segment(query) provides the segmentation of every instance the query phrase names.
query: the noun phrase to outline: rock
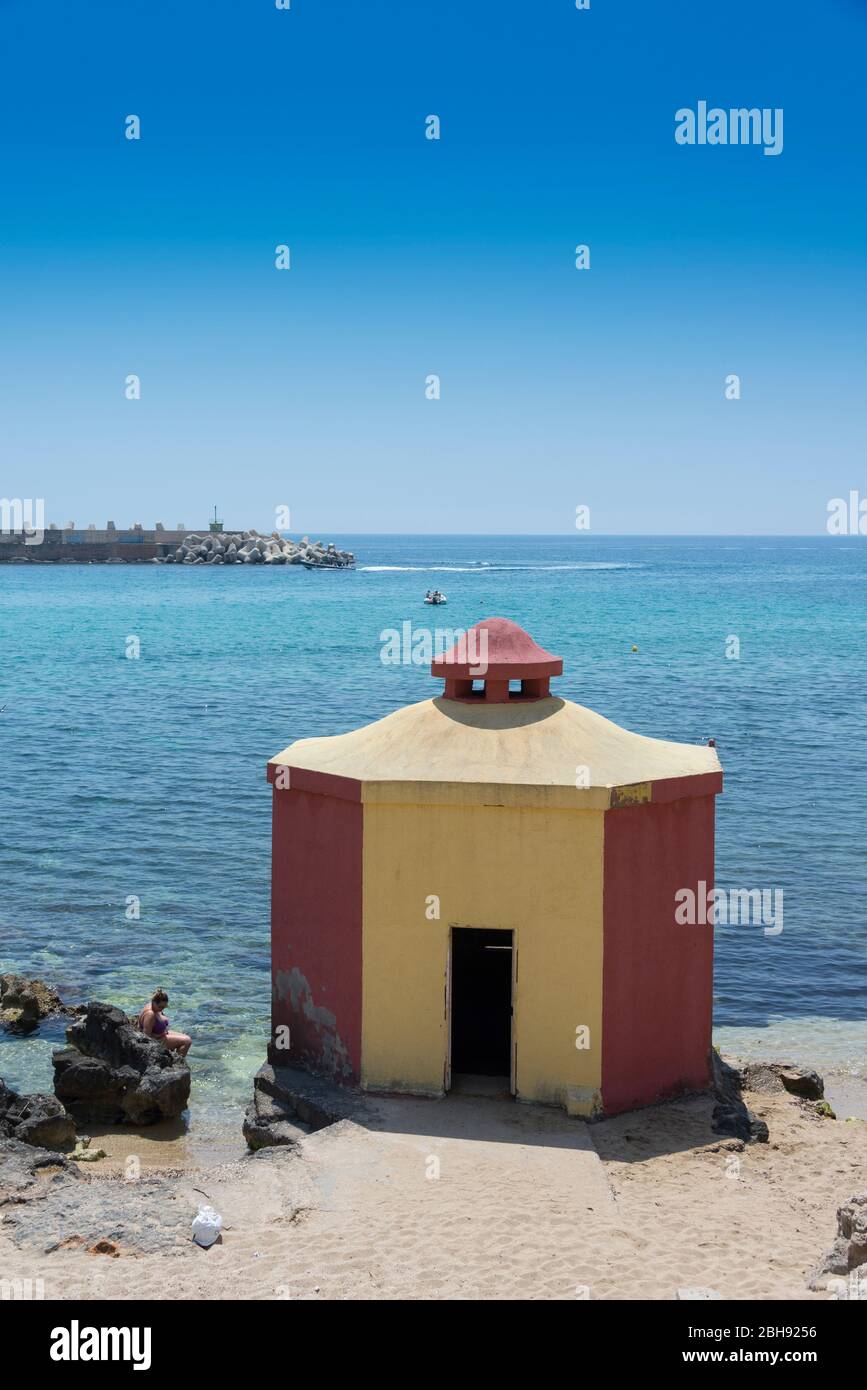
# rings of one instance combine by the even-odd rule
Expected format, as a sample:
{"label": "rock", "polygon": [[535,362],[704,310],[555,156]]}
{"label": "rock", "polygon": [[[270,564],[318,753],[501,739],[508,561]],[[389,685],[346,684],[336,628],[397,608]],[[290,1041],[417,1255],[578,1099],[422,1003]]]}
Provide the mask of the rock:
{"label": "rock", "polygon": [[814,1070],[778,1063],[750,1062],[745,1064],[739,1073],[742,1090],[768,1094],[779,1093],[784,1090],[803,1099],[818,1100],[824,1095],[824,1085],[822,1077]]}
{"label": "rock", "polygon": [[815,1105],[815,1111],[818,1116],[829,1119],[836,1120],[837,1116],[830,1104],[827,1100],[820,1100]]}
{"label": "rock", "polygon": [[251,1150],[256,1151],[265,1147],[282,1146],[295,1146],[310,1131],[310,1127],[300,1122],[292,1109],[281,1100],[256,1089],[253,1102],[247,1108],[242,1128],[243,1134]]}
{"label": "rock", "polygon": [[743,1090],[765,1094],[778,1094],[783,1092],[784,1088],[779,1072],[779,1068],[771,1064],[763,1063],[747,1062],[740,1071],[741,1085]]}
{"label": "rock", "polygon": [[157,559],[157,563],[205,563],[300,564],[302,558],[327,559],[336,568],[355,565],[355,556],[350,552],[338,549],[334,543],[310,542],[306,537],[300,543],[289,540],[276,531],[265,537],[252,528],[244,533],[217,533],[200,536],[196,534],[187,535],[174,554]]}
{"label": "rock", "polygon": [[91,1142],[90,1137],[82,1136],[77,1141],[74,1149],[71,1155],[72,1160],[79,1162],[94,1162],[107,1157],[106,1152],[100,1148],[90,1148]]}
{"label": "rock", "polygon": [[816,1072],[809,1069],[786,1067],[779,1067],[778,1072],[781,1081],[786,1090],[804,1099],[819,1100],[824,1096],[824,1085],[823,1078]]}
{"label": "rock", "polygon": [[70,1012],[64,1004],[56,990],[42,981],[13,974],[0,975],[0,1025],[11,1032],[22,1033],[32,1032],[41,1020],[50,1016]]}
{"label": "rock", "polygon": [[71,1144],[75,1137],[75,1127],[73,1119],[55,1097],[39,1093],[20,1095],[0,1081],[0,1134],[26,1144],[49,1149],[59,1149]]}
{"label": "rock", "polygon": [[718,1102],[712,1112],[712,1129],[714,1133],[743,1140],[745,1142],[768,1142],[769,1132],[767,1124],[748,1109],[741,1097],[741,1091],[745,1079],[744,1074],[724,1061],[716,1049],[711,1048],[712,1086]]}
{"label": "rock", "polygon": [[[54,1167],[36,1169],[35,1181],[20,1197],[13,1196],[3,1211],[3,1234],[19,1250],[47,1254],[59,1250],[76,1250],[93,1254],[153,1254],[162,1258],[189,1245],[190,1204],[179,1200],[175,1179],[142,1177],[134,1182],[89,1179],[76,1164],[50,1154],[43,1160]],[[61,1161],[67,1164],[69,1172],[57,1169]],[[4,1173],[0,1162],[0,1182]]]}
{"label": "rock", "polygon": [[739,1099],[743,1082],[743,1078],[740,1071],[723,1060],[716,1048],[711,1048],[710,1056],[712,1089],[720,1100],[733,1099]]}
{"label": "rock", "polygon": [[767,1124],[756,1116],[740,1101],[734,1104],[718,1103],[712,1113],[712,1129],[714,1133],[739,1139],[746,1141],[768,1142],[769,1132]]}
{"label": "rock", "polygon": [[15,1206],[42,1198],[54,1187],[83,1178],[76,1166],[64,1155],[29,1145],[15,1138],[0,1137],[0,1207],[9,1204]]}
{"label": "rock", "polygon": [[95,1002],[88,1004],[84,1017],[66,1030],[69,1047],[54,1052],[55,1092],[76,1118],[107,1123],[131,1123],[143,1125],[180,1115],[188,1103],[191,1079],[187,1063],[159,1042],[149,1038],[135,1027],[122,1011],[105,1003]]}
{"label": "rock", "polygon": [[132,1089],[138,1084],[139,1074],[135,1068],[119,1069],[98,1058],[84,1055],[74,1047],[56,1050],[53,1055],[55,1093],[79,1118],[104,1123],[122,1123],[125,1117],[121,1101],[125,1089]]}
{"label": "rock", "polygon": [[867,1190],[854,1196],[837,1210],[837,1236],[831,1248],[808,1277],[808,1286],[812,1289],[824,1289],[830,1276],[845,1276],[867,1264]]}

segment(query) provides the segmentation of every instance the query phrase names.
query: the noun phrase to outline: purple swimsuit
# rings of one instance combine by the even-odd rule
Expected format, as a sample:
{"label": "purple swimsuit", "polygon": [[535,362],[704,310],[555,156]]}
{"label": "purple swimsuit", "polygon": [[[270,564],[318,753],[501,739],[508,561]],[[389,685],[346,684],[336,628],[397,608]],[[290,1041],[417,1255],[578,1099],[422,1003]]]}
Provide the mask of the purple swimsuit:
{"label": "purple swimsuit", "polygon": [[[159,1038],[163,1036],[169,1029],[169,1020],[165,1017],[157,1017],[155,1014],[154,1023],[153,1036]],[[143,1032],[143,1024],[145,1009],[140,1016],[139,1025]]]}

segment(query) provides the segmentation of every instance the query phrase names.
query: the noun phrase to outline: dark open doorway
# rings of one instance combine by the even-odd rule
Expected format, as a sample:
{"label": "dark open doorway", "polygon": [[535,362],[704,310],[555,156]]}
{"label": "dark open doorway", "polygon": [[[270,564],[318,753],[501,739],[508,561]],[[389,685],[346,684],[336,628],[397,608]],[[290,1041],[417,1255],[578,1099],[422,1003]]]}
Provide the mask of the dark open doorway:
{"label": "dark open doorway", "polygon": [[451,1003],[451,1070],[453,1087],[460,1090],[459,1077],[464,1076],[497,1078],[505,1083],[504,1089],[511,1089],[513,942],[511,931],[462,928],[453,928],[452,933]]}

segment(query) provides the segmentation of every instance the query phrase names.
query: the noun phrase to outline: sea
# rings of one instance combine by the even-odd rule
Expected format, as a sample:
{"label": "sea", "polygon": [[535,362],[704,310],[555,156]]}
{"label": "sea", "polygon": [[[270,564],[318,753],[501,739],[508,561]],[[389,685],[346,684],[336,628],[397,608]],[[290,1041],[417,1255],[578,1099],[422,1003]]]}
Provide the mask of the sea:
{"label": "sea", "polygon": [[[239,1124],[268,1035],[270,797],[265,762],[296,738],[345,732],[439,691],[425,664],[381,660],[389,631],[464,628],[489,615],[514,619],[565,662],[555,690],[646,736],[698,743],[714,738],[726,777],[717,805],[717,885],[783,892],[783,931],[769,934],[757,923],[716,927],[715,1041],[738,1056],[789,1060],[862,1077],[867,1068],[867,538],[598,538],[571,536],[325,536],[358,557],[352,572],[308,572],[296,566],[0,565],[0,968],[44,978],[72,1002],[98,998],[138,1011],[157,985],[169,990],[171,1023],[193,1035],[191,1124],[205,1132]],[[49,1022],[27,1040],[0,1034],[0,1075],[18,1089],[51,1091],[51,1049],[63,1042],[63,1023]],[[447,594],[445,608],[423,604],[432,586]]]}

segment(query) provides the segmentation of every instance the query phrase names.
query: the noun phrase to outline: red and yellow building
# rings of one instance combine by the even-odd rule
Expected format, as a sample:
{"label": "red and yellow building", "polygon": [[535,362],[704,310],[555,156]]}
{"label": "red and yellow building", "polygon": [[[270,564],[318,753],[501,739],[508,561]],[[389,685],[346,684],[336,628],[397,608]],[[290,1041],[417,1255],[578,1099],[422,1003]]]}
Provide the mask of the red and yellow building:
{"label": "red and yellow building", "polygon": [[[267,769],[273,786],[272,1022],[290,1041],[281,1059],[370,1090],[439,1096],[471,1077],[486,1076],[520,1100],[562,1105],[573,1115],[611,1114],[707,1084],[711,1035],[713,927],[675,922],[676,891],[714,880],[714,804],[723,780],[715,749],[642,737],[548,690],[563,665],[512,622],[492,617],[470,631],[471,642],[432,664],[432,673],[445,679],[445,692],[348,734],[297,741],[271,760]],[[487,650],[483,676],[477,663],[483,635]]]}

